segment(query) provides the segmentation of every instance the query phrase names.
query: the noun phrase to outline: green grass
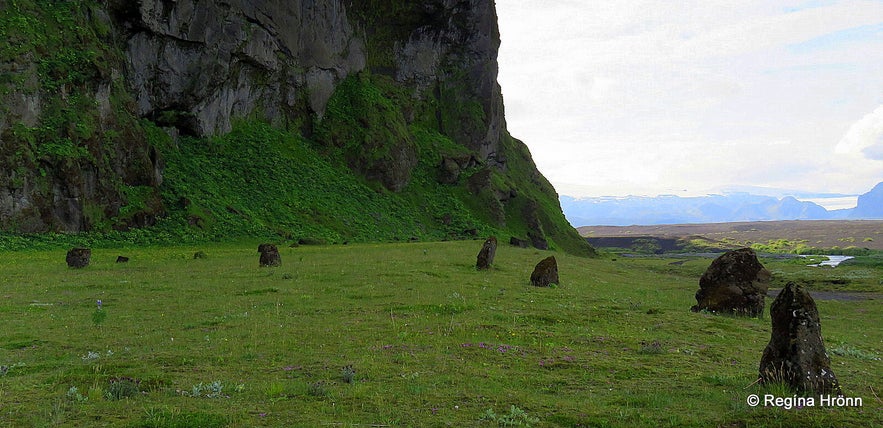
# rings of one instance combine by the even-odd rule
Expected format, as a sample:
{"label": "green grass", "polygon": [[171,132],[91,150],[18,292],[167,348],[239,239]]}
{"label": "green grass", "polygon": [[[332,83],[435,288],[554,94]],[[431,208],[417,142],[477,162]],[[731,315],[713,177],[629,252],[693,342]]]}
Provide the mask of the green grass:
{"label": "green grass", "polygon": [[822,291],[883,292],[883,265],[880,253],[868,256],[860,256],[842,263],[835,268],[831,267],[810,267],[806,265],[818,263],[827,258],[810,256],[806,258],[786,259],[762,258],[762,262],[773,274],[771,288],[781,288],[790,281],[798,282],[806,286],[811,290]]}
{"label": "green grass", "polygon": [[[863,397],[863,408],[753,408],[744,403],[748,394],[788,393],[755,385],[759,360],[770,335],[769,319],[743,319],[690,313],[703,260],[692,260],[677,267],[662,259],[588,259],[557,253],[562,284],[554,289],[529,286],[530,269],[547,253],[500,245],[493,270],[476,272],[473,265],[482,241],[281,247],[282,267],[258,268],[257,242],[168,247],[93,249],[92,265],[80,271],[66,268],[63,250],[0,252],[2,279],[0,295],[0,364],[8,368],[0,380],[0,426],[121,426],[125,427],[226,426],[497,426],[512,420],[535,426],[870,426],[883,424],[883,404],[874,396],[883,390],[883,361],[869,357],[883,354],[883,308],[875,301],[839,302],[818,300],[826,343],[844,352],[831,354],[833,368],[848,396]],[[137,386],[138,393],[117,394],[121,379]],[[106,314],[101,323],[92,322],[99,298]],[[131,257],[128,264],[113,263],[119,254]],[[207,259],[192,259],[196,251],[205,251]]]}

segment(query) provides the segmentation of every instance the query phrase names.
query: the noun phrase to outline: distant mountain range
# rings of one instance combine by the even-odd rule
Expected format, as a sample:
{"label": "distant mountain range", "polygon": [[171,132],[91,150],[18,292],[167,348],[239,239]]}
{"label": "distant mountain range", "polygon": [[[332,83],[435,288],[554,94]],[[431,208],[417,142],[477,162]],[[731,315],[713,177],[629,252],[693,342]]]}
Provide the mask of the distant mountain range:
{"label": "distant mountain range", "polygon": [[681,197],[670,195],[651,197],[604,197],[576,198],[561,195],[560,200],[564,214],[573,226],[602,225],[616,226],[732,222],[747,221],[799,220],[866,219],[883,219],[883,181],[868,192],[858,197],[858,205],[852,209],[828,210],[813,202],[801,201],[792,196],[780,198],[746,193],[737,193],[696,197]]}

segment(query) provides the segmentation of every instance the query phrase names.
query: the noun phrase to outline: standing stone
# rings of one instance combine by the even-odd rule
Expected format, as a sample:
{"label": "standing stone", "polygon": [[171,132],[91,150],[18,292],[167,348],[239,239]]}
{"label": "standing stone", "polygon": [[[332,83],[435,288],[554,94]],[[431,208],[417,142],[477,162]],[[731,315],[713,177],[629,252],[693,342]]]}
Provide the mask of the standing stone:
{"label": "standing stone", "polygon": [[698,304],[690,309],[695,312],[703,310],[714,312],[758,317],[762,316],[765,304],[765,298],[768,288],[771,274],[758,260],[755,252],[748,247],[728,252],[715,259],[701,277],[699,282],[700,288],[695,295]]}
{"label": "standing stone", "polygon": [[264,243],[259,245],[258,252],[261,253],[259,262],[261,267],[281,266],[281,258],[276,245]]}
{"label": "standing stone", "polygon": [[790,281],[772,303],[770,311],[772,322],[771,338],[763,354],[759,368],[760,378],[763,383],[780,382],[787,384],[797,393],[842,395],[841,388],[830,366],[830,361],[825,349],[821,333],[820,319],[816,305],[808,292]]}
{"label": "standing stone", "polygon": [[549,258],[544,259],[537,264],[531,276],[531,285],[539,287],[547,287],[553,284],[559,285],[559,281],[557,262],[554,256],[547,257]]}
{"label": "standing stone", "polygon": [[67,252],[66,259],[67,265],[71,268],[83,268],[89,265],[91,256],[91,249],[85,248],[73,248]]}
{"label": "standing stone", "polygon": [[497,240],[494,236],[490,236],[484,243],[477,257],[476,268],[479,270],[488,270],[493,263],[497,246]]}

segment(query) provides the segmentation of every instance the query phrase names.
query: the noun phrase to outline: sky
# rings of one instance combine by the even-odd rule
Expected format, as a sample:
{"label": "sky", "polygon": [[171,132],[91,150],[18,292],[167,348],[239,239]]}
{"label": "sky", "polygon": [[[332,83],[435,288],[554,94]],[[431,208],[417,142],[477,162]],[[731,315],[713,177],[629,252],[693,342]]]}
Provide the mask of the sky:
{"label": "sky", "polygon": [[677,195],[686,196],[742,191],[777,196],[819,193],[859,195],[883,180],[883,0],[863,1],[696,0],[656,1],[496,0],[502,43],[499,54],[499,72],[509,132],[527,144],[539,169],[563,195],[577,196]]}

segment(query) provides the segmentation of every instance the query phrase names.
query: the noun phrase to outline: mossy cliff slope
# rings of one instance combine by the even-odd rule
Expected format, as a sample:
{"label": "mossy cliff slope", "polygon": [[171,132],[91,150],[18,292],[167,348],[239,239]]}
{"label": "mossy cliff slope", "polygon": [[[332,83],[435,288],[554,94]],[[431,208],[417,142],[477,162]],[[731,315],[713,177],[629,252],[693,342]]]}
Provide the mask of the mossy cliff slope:
{"label": "mossy cliff slope", "polygon": [[147,230],[171,236],[283,235],[293,238],[311,236],[330,241],[457,237],[471,232],[509,234],[577,253],[592,251],[563,218],[554,190],[536,169],[525,146],[506,132],[502,98],[496,79],[499,38],[493,1],[383,1],[367,0],[199,2],[151,0],[71,1],[0,1],[0,219],[2,230],[17,232]]}

